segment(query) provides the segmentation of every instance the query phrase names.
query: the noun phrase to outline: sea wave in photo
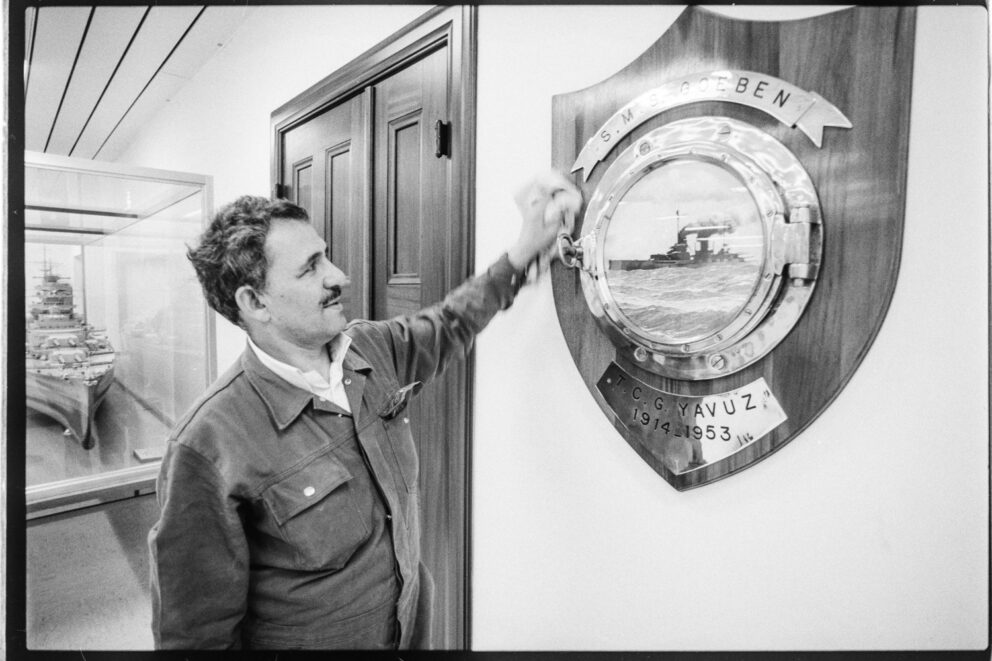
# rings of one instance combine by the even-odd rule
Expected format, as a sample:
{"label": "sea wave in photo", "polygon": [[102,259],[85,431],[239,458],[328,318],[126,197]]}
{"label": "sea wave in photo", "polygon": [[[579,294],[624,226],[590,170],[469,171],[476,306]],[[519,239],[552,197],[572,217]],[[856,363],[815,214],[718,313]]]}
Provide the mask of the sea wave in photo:
{"label": "sea wave in photo", "polygon": [[756,262],[741,261],[708,264],[696,267],[689,266],[625,271],[613,270],[608,272],[608,285],[620,309],[635,323],[646,331],[676,339],[695,337],[714,332],[727,325],[739,312],[754,288],[759,270]]}

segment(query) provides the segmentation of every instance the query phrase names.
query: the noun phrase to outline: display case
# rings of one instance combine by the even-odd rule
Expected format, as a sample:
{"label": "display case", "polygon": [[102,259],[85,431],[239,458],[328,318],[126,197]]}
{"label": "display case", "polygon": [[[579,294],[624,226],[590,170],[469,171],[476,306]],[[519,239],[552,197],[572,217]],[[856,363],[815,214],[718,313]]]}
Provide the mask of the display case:
{"label": "display case", "polygon": [[26,500],[29,517],[152,491],[169,429],[215,377],[213,318],[186,255],[187,246],[195,242],[212,210],[211,179],[206,176],[25,152],[25,290]]}

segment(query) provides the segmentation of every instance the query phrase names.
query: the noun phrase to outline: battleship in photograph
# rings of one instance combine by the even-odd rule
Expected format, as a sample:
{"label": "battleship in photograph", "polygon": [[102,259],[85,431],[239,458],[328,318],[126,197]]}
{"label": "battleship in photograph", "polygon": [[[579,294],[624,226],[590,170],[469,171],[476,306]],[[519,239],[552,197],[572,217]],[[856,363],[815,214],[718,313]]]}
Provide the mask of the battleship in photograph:
{"label": "battleship in photograph", "polygon": [[619,310],[641,330],[681,341],[709,333],[709,329],[728,324],[748,299],[759,273],[758,257],[754,255],[753,228],[749,228],[747,236],[738,235],[736,223],[709,221],[676,228],[677,241],[664,253],[650,255],[648,259],[608,259],[608,286]]}
{"label": "battleship in photograph", "polygon": [[29,308],[26,343],[26,393],[27,407],[52,417],[66,428],[65,435],[75,437],[85,450],[92,448],[95,442],[92,431],[94,417],[113,379],[114,351],[107,338],[74,312],[73,286],[46,266]]}
{"label": "battleship in photograph", "polygon": [[[609,259],[609,270],[629,271],[634,270],[648,270],[672,267],[698,267],[708,264],[724,262],[744,262],[744,257],[727,249],[726,242],[717,251],[710,248],[715,238],[727,242],[727,234],[733,234],[735,227],[730,224],[711,224],[713,225],[687,226],[678,230],[678,241],[666,253],[652,254],[649,259]],[[697,248],[693,254],[688,249],[690,234],[695,236]]]}

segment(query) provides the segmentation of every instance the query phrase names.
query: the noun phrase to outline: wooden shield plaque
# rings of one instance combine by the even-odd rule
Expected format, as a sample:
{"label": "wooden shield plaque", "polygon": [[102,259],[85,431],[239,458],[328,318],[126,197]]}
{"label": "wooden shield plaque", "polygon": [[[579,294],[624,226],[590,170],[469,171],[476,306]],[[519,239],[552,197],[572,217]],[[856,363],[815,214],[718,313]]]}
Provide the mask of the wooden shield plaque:
{"label": "wooden shield plaque", "polygon": [[690,6],[646,52],[616,75],[592,87],[553,98],[554,166],[574,175],[587,203],[572,235],[559,241],[562,260],[551,267],[555,304],[567,344],[584,381],[621,436],[669,483],[681,490],[715,481],[761,460],[795,437],[824,410],[852,376],[881,326],[896,283],[902,242],[915,16],[912,8],[856,7],[809,19],[782,22],[734,20]]}

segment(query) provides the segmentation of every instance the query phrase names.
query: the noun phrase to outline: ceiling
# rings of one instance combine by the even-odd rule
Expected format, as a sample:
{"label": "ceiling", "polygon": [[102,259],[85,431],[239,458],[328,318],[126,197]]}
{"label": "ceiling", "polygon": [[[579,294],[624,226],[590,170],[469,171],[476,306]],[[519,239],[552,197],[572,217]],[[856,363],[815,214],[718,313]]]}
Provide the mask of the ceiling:
{"label": "ceiling", "polygon": [[220,52],[253,9],[248,7],[157,6],[29,7],[25,15],[25,148],[35,152],[111,161],[125,151],[138,132],[212,56]]}

